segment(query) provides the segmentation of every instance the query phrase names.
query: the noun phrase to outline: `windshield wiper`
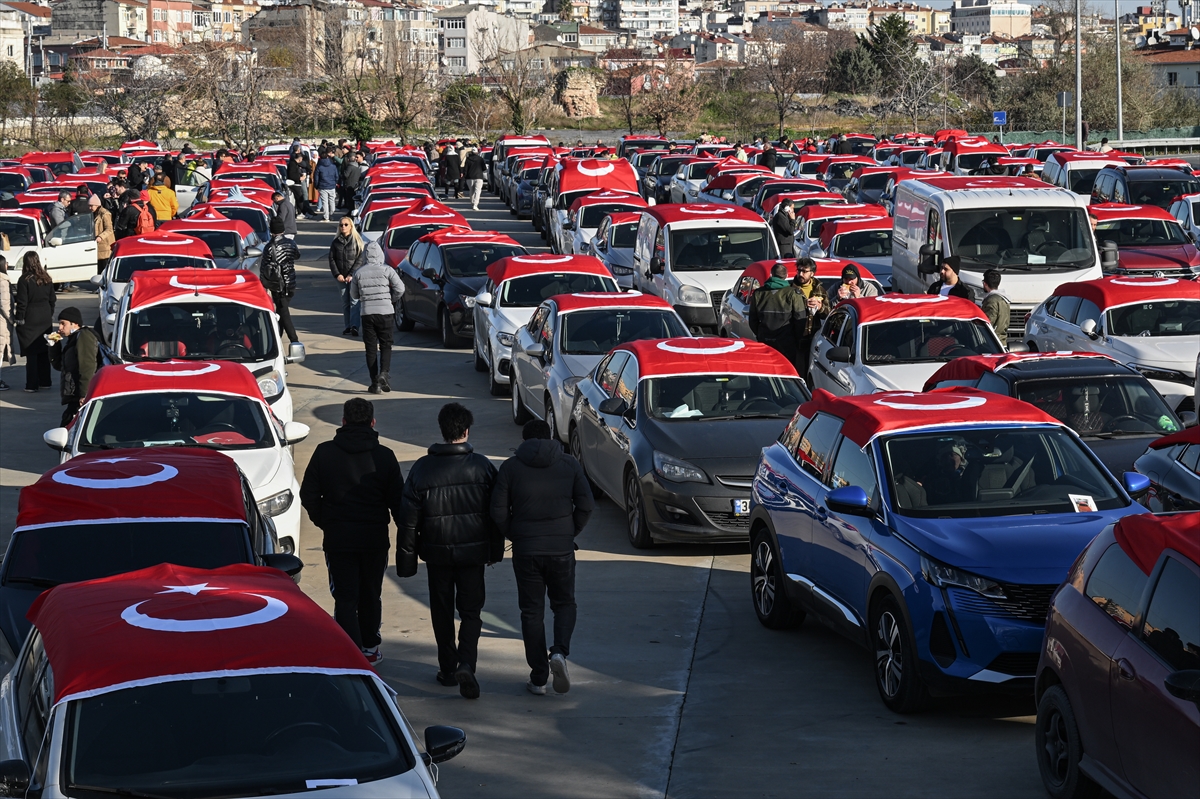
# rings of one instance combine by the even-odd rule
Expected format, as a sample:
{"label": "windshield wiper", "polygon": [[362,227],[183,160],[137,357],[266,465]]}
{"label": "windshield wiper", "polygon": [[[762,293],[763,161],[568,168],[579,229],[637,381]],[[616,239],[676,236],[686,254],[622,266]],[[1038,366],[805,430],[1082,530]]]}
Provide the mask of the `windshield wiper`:
{"label": "windshield wiper", "polygon": [[143,799],[177,799],[173,797],[145,792],[134,789],[120,787],[98,786],[72,783],[68,786],[74,789],[130,797],[137,797]]}
{"label": "windshield wiper", "polygon": [[5,584],[27,584],[42,587],[53,587],[62,584],[63,580],[37,576],[10,576],[5,579]]}

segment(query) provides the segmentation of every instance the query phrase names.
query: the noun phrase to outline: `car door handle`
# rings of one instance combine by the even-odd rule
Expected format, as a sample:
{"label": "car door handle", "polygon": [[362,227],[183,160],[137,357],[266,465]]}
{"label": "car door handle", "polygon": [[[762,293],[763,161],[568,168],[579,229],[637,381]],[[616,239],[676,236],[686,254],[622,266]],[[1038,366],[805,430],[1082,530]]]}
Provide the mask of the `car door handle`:
{"label": "car door handle", "polygon": [[816,509],[816,514],[819,520],[824,520],[828,518],[828,512],[826,508],[822,505],[818,505]]}
{"label": "car door handle", "polygon": [[1136,672],[1131,662],[1126,659],[1122,658],[1117,661],[1117,667],[1121,678],[1125,680],[1131,681],[1136,679]]}

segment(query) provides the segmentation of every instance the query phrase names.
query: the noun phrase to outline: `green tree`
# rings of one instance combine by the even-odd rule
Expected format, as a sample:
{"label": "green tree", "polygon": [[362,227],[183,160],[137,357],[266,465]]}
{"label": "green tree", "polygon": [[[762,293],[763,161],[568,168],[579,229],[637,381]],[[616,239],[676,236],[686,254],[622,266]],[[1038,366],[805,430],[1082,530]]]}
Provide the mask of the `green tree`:
{"label": "green tree", "polygon": [[826,81],[830,91],[854,94],[865,93],[874,89],[879,79],[879,71],[869,51],[860,44],[853,47],[840,50],[834,53],[826,70]]}
{"label": "green tree", "polygon": [[981,107],[993,105],[1000,94],[1000,83],[994,67],[986,63],[976,53],[957,59],[951,70],[950,79],[953,83],[953,90],[970,104]]}
{"label": "green tree", "polygon": [[900,14],[889,14],[868,30],[866,34],[857,36],[859,46],[865,50],[876,66],[884,94],[889,93],[897,82],[904,78],[906,71],[913,68],[916,58],[916,44],[912,38],[911,31],[908,24]]}
{"label": "green tree", "polygon": [[29,115],[34,95],[28,78],[13,61],[0,61],[0,143],[7,138],[9,119]]}

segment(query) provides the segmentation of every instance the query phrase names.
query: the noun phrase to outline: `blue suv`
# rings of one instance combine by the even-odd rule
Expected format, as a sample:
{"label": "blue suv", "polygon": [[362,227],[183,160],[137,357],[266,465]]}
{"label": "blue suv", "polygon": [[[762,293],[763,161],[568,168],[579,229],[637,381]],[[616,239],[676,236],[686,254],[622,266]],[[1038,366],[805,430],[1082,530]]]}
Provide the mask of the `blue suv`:
{"label": "blue suv", "polygon": [[1050,599],[1080,552],[1105,526],[1126,515],[1146,512],[1130,498],[1148,489],[1146,477],[1127,472],[1120,484],[1070,429],[1028,403],[970,388],[947,388],[924,393],[886,392],[838,398],[820,388],[798,411],[777,442],[764,451],[753,482],[750,532],[753,605],[761,623],[774,630],[798,626],[809,612],[875,653],[875,679],[882,701],[895,712],[921,709],[931,692],[960,693],[974,688],[1031,690]]}

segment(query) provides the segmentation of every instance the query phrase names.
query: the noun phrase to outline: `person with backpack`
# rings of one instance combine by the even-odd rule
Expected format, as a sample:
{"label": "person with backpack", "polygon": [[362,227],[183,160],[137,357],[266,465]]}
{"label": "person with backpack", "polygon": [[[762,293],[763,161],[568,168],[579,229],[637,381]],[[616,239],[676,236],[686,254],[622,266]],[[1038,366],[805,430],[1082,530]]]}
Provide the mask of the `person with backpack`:
{"label": "person with backpack", "polygon": [[126,191],[123,197],[124,206],[118,215],[114,225],[114,232],[117,240],[131,236],[154,232],[154,217],[147,204],[137,191],[131,189]]}
{"label": "person with backpack", "polygon": [[55,341],[49,349],[51,364],[61,372],[60,385],[61,403],[64,407],[60,427],[67,427],[74,418],[87,391],[90,381],[96,373],[100,364],[98,340],[94,329],[83,327],[81,311],[75,307],[67,307],[58,313],[58,331],[49,335]]}
{"label": "person with backpack", "polygon": [[277,217],[270,222],[271,238],[264,249],[260,262],[260,281],[271,294],[278,315],[281,329],[288,337],[290,342],[297,342],[298,338],[290,314],[289,303],[296,290],[296,282],[295,263],[300,254],[294,242],[285,236],[283,222]]}

